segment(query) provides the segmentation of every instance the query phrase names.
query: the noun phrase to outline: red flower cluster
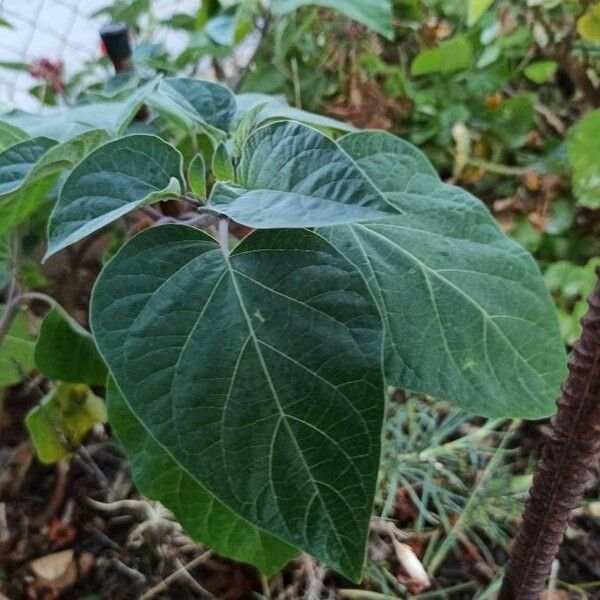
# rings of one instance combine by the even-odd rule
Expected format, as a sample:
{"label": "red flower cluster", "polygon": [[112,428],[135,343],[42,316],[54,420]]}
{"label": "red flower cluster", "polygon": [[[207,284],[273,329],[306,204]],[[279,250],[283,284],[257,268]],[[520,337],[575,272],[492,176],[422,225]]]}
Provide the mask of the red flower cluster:
{"label": "red flower cluster", "polygon": [[64,62],[60,60],[55,61],[45,58],[41,58],[32,62],[28,69],[28,73],[35,78],[43,81],[51,87],[56,92],[61,92],[65,90],[65,83],[62,78],[62,73],[64,65]]}

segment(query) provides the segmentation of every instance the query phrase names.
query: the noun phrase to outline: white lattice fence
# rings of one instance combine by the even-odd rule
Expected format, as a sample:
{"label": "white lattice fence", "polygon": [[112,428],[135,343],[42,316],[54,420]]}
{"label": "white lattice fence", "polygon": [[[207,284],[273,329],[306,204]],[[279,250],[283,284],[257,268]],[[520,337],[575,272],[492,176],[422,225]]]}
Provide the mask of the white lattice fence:
{"label": "white lattice fence", "polygon": [[[12,28],[0,27],[0,62],[16,62],[29,64],[33,61],[43,57],[64,62],[66,74],[72,73],[81,68],[86,61],[99,55],[98,31],[105,18],[91,18],[92,14],[110,4],[112,0],[0,0],[0,17],[9,22]],[[28,110],[41,110],[40,103],[26,92],[37,83],[29,74],[10,69],[0,68],[0,101]],[[201,0],[157,0],[151,5],[155,18],[160,19],[176,13],[190,13],[198,10]],[[182,47],[185,42],[181,33],[157,29],[153,38],[172,48]]]}

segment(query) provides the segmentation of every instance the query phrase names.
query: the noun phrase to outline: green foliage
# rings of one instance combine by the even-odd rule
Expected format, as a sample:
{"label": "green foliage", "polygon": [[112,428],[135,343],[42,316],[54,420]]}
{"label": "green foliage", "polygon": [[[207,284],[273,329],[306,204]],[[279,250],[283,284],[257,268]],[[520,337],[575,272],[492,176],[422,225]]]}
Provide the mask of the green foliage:
{"label": "green foliage", "polygon": [[600,163],[597,158],[600,154],[600,109],[592,112],[574,126],[570,134],[568,145],[568,153],[573,172],[573,179],[575,195],[579,203],[590,208],[600,208]]}
{"label": "green foliage", "polygon": [[[235,184],[218,184],[213,191],[207,207],[224,214],[245,225],[262,228],[323,226],[381,218],[391,211],[387,201],[339,146],[329,138],[308,127],[296,123],[283,121],[259,129],[250,136],[244,145],[237,169]],[[315,173],[322,173],[320,177],[315,177]]]}
{"label": "green foliage", "polygon": [[585,40],[591,42],[600,42],[600,3],[597,2],[589,7],[585,14],[580,17],[577,22],[577,30],[580,36]]}
{"label": "green foliage", "polygon": [[496,136],[508,147],[516,148],[522,146],[526,135],[530,131],[534,124],[534,105],[530,96],[526,94],[518,94],[502,102],[500,106],[490,111],[489,116],[489,129]]}
{"label": "green foliage", "polygon": [[214,151],[212,159],[212,171],[215,178],[219,181],[233,181],[235,177],[232,161],[230,156],[224,144],[223,143],[219,143]]}
{"label": "green foliage", "polygon": [[[243,518],[328,562],[351,578],[360,580],[378,465],[384,390],[380,367],[381,324],[377,311],[358,271],[317,235],[307,231],[257,232],[247,238],[226,258],[212,238],[201,232],[174,224],[146,231],[131,240],[106,267],[96,285],[92,302],[92,329],[101,352],[126,399],[138,417],[181,466]],[[252,463],[252,476],[248,478],[248,463]]]}
{"label": "green foliage", "polygon": [[357,21],[376,31],[388,39],[393,39],[392,16],[392,11],[391,0],[372,0],[368,2],[361,0],[272,0],[271,4],[274,11],[278,13],[288,13],[293,11],[302,6],[316,5],[333,9],[339,11],[348,17]]}
{"label": "green foliage", "polygon": [[40,206],[38,205],[47,198],[47,193],[54,183],[56,174],[61,171],[73,168],[77,162],[106,140],[107,134],[102,130],[90,130],[62,143],[46,138],[34,138],[15,144],[0,154],[0,215],[4,217],[4,221],[0,226],[0,233],[8,231]]}
{"label": "green foliage", "polygon": [[33,175],[35,165],[56,142],[47,138],[34,138],[15,144],[0,154],[0,201],[4,200],[10,194],[15,192],[27,184],[35,176]]}
{"label": "green foliage", "polygon": [[[0,344],[0,387],[6,387],[18,383],[34,369],[34,355],[35,339],[32,333],[26,317],[23,313],[19,313],[12,323],[6,335]],[[4,305],[0,305],[0,318],[3,316],[5,309]]]}
{"label": "green foliage", "polygon": [[47,257],[93,233],[143,204],[180,195],[182,182],[182,159],[180,153],[168,143],[153,135],[137,134],[111,141],[98,148],[77,165],[65,182],[49,222],[48,235],[49,239]]}
{"label": "green foliage", "polygon": [[565,343],[571,345],[581,336],[581,325],[580,320],[588,309],[587,298],[593,291],[596,280],[595,269],[600,266],[600,259],[591,259],[585,266],[576,265],[568,261],[558,261],[549,266],[543,275],[547,286],[554,296],[557,303],[560,328],[562,337]]}
{"label": "green foliage", "polygon": [[171,120],[185,131],[197,126],[203,129],[217,139],[222,136],[222,132],[228,130],[236,110],[235,96],[225,87],[208,81],[203,81],[185,78],[168,78],[161,81],[157,90],[149,99],[149,104],[166,118]]}
{"label": "green foliage", "polygon": [[130,408],[112,380],[107,389],[107,400],[110,423],[126,451],[130,462],[136,484],[145,495],[169,506],[189,535],[224,556],[254,565],[266,575],[273,575],[298,554],[298,550],[242,518],[211,494],[191,472],[185,469],[149,431]]}
{"label": "green foliage", "polygon": [[[592,268],[578,271],[594,249],[574,235],[573,199],[561,184],[566,150],[560,135],[571,113],[554,110],[562,90],[555,59],[531,62],[531,43],[550,49],[553,41],[505,2],[435,3],[277,0],[267,6],[257,2],[204,2],[197,15],[175,15],[167,25],[190,33],[190,44],[179,57],[146,40],[136,48],[137,71],[85,90],[68,109],[39,116],[7,111],[0,127],[0,287],[8,278],[7,234],[18,223],[27,257],[17,257],[18,287],[46,286],[46,272],[27,278],[27,266],[37,255],[54,190],[61,191],[48,223],[48,257],[82,240],[63,257],[75,265],[94,247],[93,265],[106,261],[91,296],[91,334],[57,306],[44,317],[35,351],[35,367],[47,378],[63,384],[27,419],[40,456],[47,463],[68,455],[102,414],[85,385],[104,386],[110,369],[108,400],[111,425],[128,455],[140,491],[170,508],[191,536],[224,556],[247,562],[270,576],[304,550],[357,582],[361,576],[379,467],[391,498],[401,482],[421,512],[419,528],[440,523],[446,536],[431,542],[424,563],[433,570],[464,535],[485,554],[474,527],[507,542],[489,508],[509,515],[493,460],[473,495],[456,483],[453,467],[466,470],[468,444],[461,438],[470,418],[454,409],[428,410],[411,401],[384,418],[387,385],[429,394],[480,415],[537,418],[551,414],[566,359],[551,300],[534,259],[500,229],[484,204],[463,188],[443,183],[438,172],[494,203],[508,231],[546,261],[577,254],[564,270],[547,268],[545,278],[561,309],[561,333],[569,343],[577,332],[564,324],[578,315]],[[245,93],[235,94],[223,85],[190,77],[170,77],[176,68],[193,75],[206,56],[220,75],[220,61],[253,27],[261,41],[252,64],[231,79]],[[595,112],[570,134],[568,151],[581,204],[595,207]],[[33,338],[20,314],[0,349],[0,386],[15,383],[34,368]],[[381,466],[379,454],[382,426],[388,445],[410,435],[400,464],[388,451]],[[145,2],[135,1],[108,8],[132,24],[143,18]],[[333,117],[354,119],[362,128],[399,130],[428,153],[389,133],[361,131]],[[362,27],[350,26],[335,10],[394,40],[391,44]],[[111,234],[104,246],[93,238],[104,228]],[[170,75],[139,82],[157,69]],[[563,282],[579,280],[576,292]]]}
{"label": "green foliage", "polygon": [[92,391],[86,386],[61,383],[58,387],[47,394],[38,406],[34,407],[26,416],[25,423],[36,451],[38,459],[45,464],[52,464],[72,453],[96,424],[106,422],[107,418],[105,405],[102,399],[94,395]]}
{"label": "green foliage", "polygon": [[547,60],[543,61],[537,61],[530,64],[523,70],[526,77],[535,83],[542,84],[546,82],[552,78],[556,72],[559,64],[553,60]]}
{"label": "green foliage", "polygon": [[108,372],[96,349],[93,337],[61,308],[57,306],[47,313],[41,325],[35,349],[35,363],[40,372],[50,379],[66,382],[86,384],[92,386],[106,386]]}
{"label": "green foliage", "polygon": [[197,153],[190,163],[188,169],[187,178],[190,189],[195,196],[200,199],[205,199],[206,197],[207,186],[206,181],[206,165],[202,154]]}
{"label": "green foliage", "polygon": [[493,4],[494,0],[469,0],[468,5],[467,25],[471,27],[477,23],[490,7]]}
{"label": "green foliage", "polygon": [[505,444],[511,436],[504,428],[501,419],[474,424],[466,412],[440,404],[434,404],[419,396],[409,394],[403,403],[391,398],[384,432],[386,440],[383,445],[381,469],[381,494],[376,501],[377,512],[384,520],[393,518],[398,490],[408,494],[411,501],[419,509],[414,525],[414,533],[421,534],[436,526],[445,532],[433,541],[423,559],[428,571],[433,573],[442,556],[467,537],[485,557],[490,552],[481,534],[508,549],[512,540],[511,527],[521,507],[517,494],[526,492],[527,486],[514,486],[507,464],[502,459],[509,453],[497,444]]}
{"label": "green foliage", "polygon": [[11,146],[27,139],[28,136],[26,132],[6,122],[0,121],[0,152]]}
{"label": "green foliage", "polygon": [[555,314],[536,265],[528,253],[505,236],[482,204],[463,190],[441,183],[425,157],[401,140],[384,133],[357,133],[341,139],[342,147],[371,181],[375,181],[397,213],[393,219],[330,230],[327,238],[361,269],[381,309],[386,329],[385,370],[388,384],[452,400],[464,409],[489,416],[518,416],[534,418],[550,414],[554,411],[554,399],[565,372],[565,358],[558,333]]}
{"label": "green foliage", "polygon": [[46,137],[60,141],[65,141],[85,131],[92,129],[101,129],[112,135],[122,135],[141,107],[158,84],[160,78],[155,78],[134,90],[123,99],[114,99],[95,102],[83,102],[66,111],[43,115],[20,113],[14,113],[2,116],[2,120],[25,131],[32,137]]}
{"label": "green foliage", "polygon": [[472,48],[468,39],[464,36],[456,36],[450,40],[442,43],[436,48],[423,50],[416,56],[411,65],[411,74],[416,76],[434,73],[441,73],[467,69],[472,64]]}
{"label": "green foliage", "polygon": [[322,115],[316,114],[291,106],[286,102],[280,98],[274,97],[267,94],[257,93],[245,93],[236,95],[238,110],[242,115],[246,115],[256,110],[254,125],[255,127],[267,121],[275,119],[287,119],[297,121],[319,128],[350,132],[355,131],[355,127],[347,123]]}
{"label": "green foliage", "polygon": [[252,3],[242,3],[237,9],[233,8],[229,8],[207,21],[204,30],[207,36],[215,43],[224,46],[233,46],[243,40],[252,29]]}
{"label": "green foliage", "polygon": [[114,22],[124,22],[130,25],[135,25],[140,16],[148,12],[150,5],[150,0],[116,0],[116,1],[92,14],[95,17],[105,15],[110,17]]}
{"label": "green foliage", "polygon": [[56,181],[56,176],[50,176],[39,180],[24,188],[8,194],[0,199],[0,235],[5,235],[15,228],[42,205],[50,196],[51,192],[55,185]]}

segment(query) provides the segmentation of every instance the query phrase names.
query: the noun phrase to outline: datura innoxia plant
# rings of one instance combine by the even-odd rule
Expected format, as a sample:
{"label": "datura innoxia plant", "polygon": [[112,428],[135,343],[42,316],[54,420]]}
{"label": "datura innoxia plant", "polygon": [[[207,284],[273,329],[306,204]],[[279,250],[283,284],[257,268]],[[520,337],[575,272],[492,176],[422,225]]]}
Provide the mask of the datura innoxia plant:
{"label": "datura innoxia plant", "polygon": [[[171,508],[191,537],[223,555],[253,564],[268,576],[304,550],[354,581],[360,581],[379,464],[386,386],[396,386],[448,400],[469,411],[486,416],[537,418],[551,414],[566,363],[552,304],[532,256],[503,233],[482,203],[464,190],[442,182],[423,153],[389,133],[349,131],[342,123],[294,109],[265,95],[233,95],[226,87],[199,80],[171,78],[152,80],[123,98],[75,106],[66,117],[14,116],[5,126],[21,138],[0,154],[0,229],[19,223],[45,200],[59,172],[68,172],[48,224],[48,257],[103,230],[134,211],[165,199],[185,199],[195,218],[165,218],[125,242],[103,269],[93,289],[90,320],[92,333],[59,322],[56,311],[46,329],[81,341],[79,355],[65,359],[62,345],[60,365],[43,365],[61,380],[61,370],[79,364],[80,383],[106,381],[109,420],[128,455],[141,492]],[[143,102],[156,118],[140,133],[124,134]],[[253,230],[240,241],[228,239],[230,221]],[[38,357],[41,363],[54,357],[42,345]],[[181,140],[195,138],[194,152]]]}

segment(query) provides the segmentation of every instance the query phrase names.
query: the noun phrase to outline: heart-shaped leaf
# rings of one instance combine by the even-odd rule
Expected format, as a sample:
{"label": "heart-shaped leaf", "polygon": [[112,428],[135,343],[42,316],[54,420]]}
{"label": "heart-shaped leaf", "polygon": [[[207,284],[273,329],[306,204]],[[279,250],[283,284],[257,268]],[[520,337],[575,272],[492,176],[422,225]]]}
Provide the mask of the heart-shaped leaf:
{"label": "heart-shaped leaf", "polygon": [[385,371],[389,384],[450,400],[467,410],[488,416],[539,418],[553,413],[560,382],[565,374],[565,354],[558,330],[555,309],[533,258],[520,246],[504,235],[483,204],[462,189],[441,183],[425,157],[411,145],[388,133],[352,133],[339,143],[396,208],[397,217],[383,221],[328,229],[326,233],[329,240],[362,271],[380,307],[386,331]]}
{"label": "heart-shaped leaf", "polygon": [[49,223],[49,242],[46,258],[109,224],[143,204],[177,196],[182,192],[182,156],[173,146],[154,135],[137,134],[123,137],[105,144],[97,149],[80,162],[65,181]]}
{"label": "heart-shaped leaf", "polygon": [[111,426],[127,453],[136,484],[142,493],[170,508],[189,536],[223,556],[254,565],[267,576],[273,575],[298,555],[298,550],[250,523],[237,515],[202,486],[196,477],[182,467],[152,435],[131,409],[113,381],[110,381],[107,392],[107,402]]}
{"label": "heart-shaped leaf", "polygon": [[395,214],[395,210],[345,152],[330,138],[307,126],[291,121],[283,121],[262,127],[249,136],[244,145],[236,172],[236,184],[218,182],[214,187],[207,208],[221,213],[244,225],[257,228],[314,227],[380,219],[389,214]]}
{"label": "heart-shaped leaf", "polygon": [[148,229],[130,240],[104,269],[93,291],[91,324],[98,346],[129,406],[152,435],[186,471],[229,508],[253,524],[322,559],[355,581],[360,578],[379,462],[380,440],[384,404],[381,368],[381,323],[376,307],[357,269],[314,232],[298,230],[255,232],[244,239],[227,258],[213,239],[200,231],[178,224]]}

